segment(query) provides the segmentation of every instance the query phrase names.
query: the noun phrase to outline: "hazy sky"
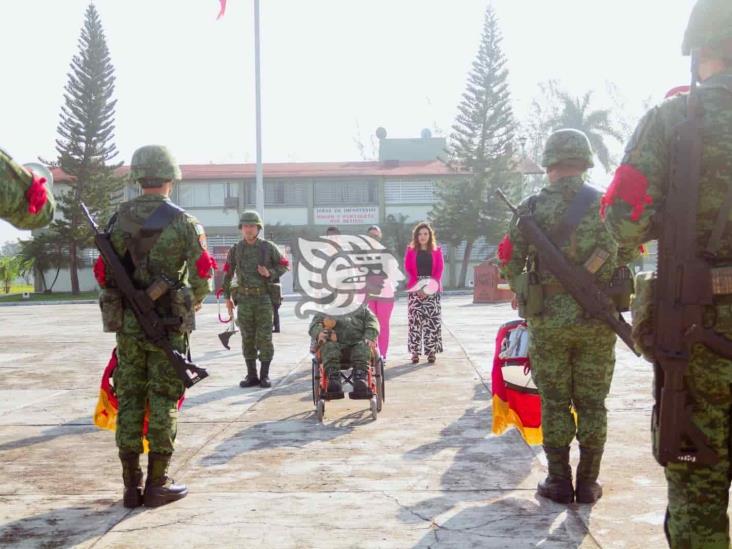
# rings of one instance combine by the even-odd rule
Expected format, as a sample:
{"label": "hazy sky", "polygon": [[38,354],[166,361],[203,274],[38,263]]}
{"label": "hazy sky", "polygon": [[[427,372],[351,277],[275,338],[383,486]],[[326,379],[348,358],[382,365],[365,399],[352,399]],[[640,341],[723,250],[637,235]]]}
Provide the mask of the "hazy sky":
{"label": "hazy sky", "polygon": [[[416,137],[424,126],[449,131],[480,37],[486,0],[261,0],[264,162],[349,160],[360,159],[354,140],[358,135],[367,144],[377,125],[386,127],[391,137]],[[167,144],[181,163],[254,161],[253,0],[229,0],[226,16],[217,22],[218,0],[94,0],[103,22],[117,78],[117,143],[121,161],[128,162],[135,147],[149,143]],[[680,54],[681,38],[693,0],[493,0],[504,36],[504,50],[509,62],[511,90],[518,118],[525,116],[542,80],[555,79],[577,95],[594,88],[601,106],[606,80],[615,83],[626,100],[631,114],[636,117],[645,98],[661,98],[668,88],[688,81],[688,63]],[[20,161],[55,157],[54,142],[69,62],[77,50],[77,42],[88,0],[0,0],[3,76],[0,91],[0,145]],[[22,234],[0,220],[0,243]]]}

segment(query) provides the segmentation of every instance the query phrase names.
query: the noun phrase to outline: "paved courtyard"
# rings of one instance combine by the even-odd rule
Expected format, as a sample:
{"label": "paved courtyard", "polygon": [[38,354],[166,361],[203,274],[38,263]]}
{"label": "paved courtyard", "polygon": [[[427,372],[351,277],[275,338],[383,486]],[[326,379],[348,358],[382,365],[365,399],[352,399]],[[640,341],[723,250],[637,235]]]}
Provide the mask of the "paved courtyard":
{"label": "paved courtyard", "polygon": [[121,506],[121,477],[113,433],[94,428],[92,419],[101,373],[113,346],[113,335],[102,333],[96,304],[0,307],[0,546],[35,547],[414,547],[601,547],[605,548],[662,547],[665,488],[662,471],[652,459],[649,440],[651,368],[618,344],[615,380],[609,400],[609,442],[602,472],[606,496],[595,506],[561,506],[535,497],[535,486],[547,471],[540,449],[527,446],[514,430],[500,437],[491,436],[490,367],[496,327],[515,316],[507,305],[472,305],[470,296],[449,296],[443,300],[444,350],[435,365],[411,365],[406,349],[406,300],[399,300],[394,311],[384,411],[373,423],[366,403],[347,399],[327,405],[325,424],[319,425],[313,414],[306,322],[295,318],[291,301],[282,306],[283,333],[275,335],[272,390],[238,388],[244,367],[238,334],[229,352],[219,344],[215,305],[205,305],[192,340],[194,360],[209,369],[210,377],[190,391],[182,411],[172,477],[187,484],[191,495],[179,502],[153,510],[127,510]]}

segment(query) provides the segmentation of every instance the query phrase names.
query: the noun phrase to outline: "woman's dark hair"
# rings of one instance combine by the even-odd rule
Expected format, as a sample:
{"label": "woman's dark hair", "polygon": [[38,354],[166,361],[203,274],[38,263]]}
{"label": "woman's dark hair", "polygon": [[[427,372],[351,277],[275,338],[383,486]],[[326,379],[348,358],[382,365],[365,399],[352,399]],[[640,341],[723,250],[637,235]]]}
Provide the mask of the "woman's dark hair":
{"label": "woman's dark hair", "polygon": [[432,251],[436,250],[437,244],[434,231],[429,222],[419,222],[414,228],[412,232],[412,240],[410,244],[410,247],[416,250],[420,250],[421,248],[418,240],[418,236],[419,232],[423,229],[427,230],[429,234],[429,238],[427,244],[427,250]]}

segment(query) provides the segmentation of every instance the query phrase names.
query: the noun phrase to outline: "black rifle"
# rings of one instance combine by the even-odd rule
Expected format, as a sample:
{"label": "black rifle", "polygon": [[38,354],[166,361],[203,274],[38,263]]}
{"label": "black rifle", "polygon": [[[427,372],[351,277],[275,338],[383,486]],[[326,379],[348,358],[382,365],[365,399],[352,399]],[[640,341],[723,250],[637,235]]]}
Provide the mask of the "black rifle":
{"label": "black rifle", "polygon": [[500,189],[497,194],[518,218],[517,227],[526,240],[535,247],[540,258],[540,263],[557,278],[562,286],[575,300],[588,315],[607,324],[634,353],[639,356],[634,346],[631,335],[631,327],[617,310],[614,302],[597,284],[593,275],[582,266],[576,265],[569,261],[560,249],[554,244],[537,223],[533,215],[520,215],[517,209],[508,199]]}
{"label": "black rifle", "polygon": [[95,244],[105,262],[109,267],[116,286],[125,298],[126,305],[133,313],[147,339],[163,351],[186,388],[189,388],[208,376],[207,370],[194,364],[185,356],[171,346],[165,324],[155,309],[155,302],[144,290],[140,290],[135,287],[126,268],[112,246],[109,233],[101,231],[83,201],[81,207],[84,215],[95,233]]}
{"label": "black rifle", "polygon": [[719,461],[719,455],[710,447],[708,438],[692,421],[692,410],[688,399],[685,378],[694,344],[704,344],[713,352],[727,358],[732,358],[732,342],[714,331],[704,327],[704,307],[714,305],[714,296],[710,264],[703,258],[697,244],[697,219],[702,163],[703,143],[702,139],[703,113],[697,91],[696,59],[692,63],[693,80],[687,103],[687,118],[675,128],[673,158],[674,164],[659,225],[657,277],[655,283],[654,304],[654,329],[650,341],[654,364],[654,392],[655,404],[652,415],[653,455],[661,465],[684,462],[702,465],[713,465]]}

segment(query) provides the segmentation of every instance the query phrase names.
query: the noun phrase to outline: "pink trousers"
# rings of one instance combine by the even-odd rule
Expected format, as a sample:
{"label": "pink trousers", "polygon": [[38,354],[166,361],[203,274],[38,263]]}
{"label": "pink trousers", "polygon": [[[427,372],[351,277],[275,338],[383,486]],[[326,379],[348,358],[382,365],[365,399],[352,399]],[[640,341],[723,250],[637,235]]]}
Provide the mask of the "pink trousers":
{"label": "pink trousers", "polygon": [[379,320],[380,328],[378,339],[378,344],[380,355],[386,358],[389,344],[390,328],[390,320],[394,304],[394,300],[371,300],[367,302],[369,308]]}

